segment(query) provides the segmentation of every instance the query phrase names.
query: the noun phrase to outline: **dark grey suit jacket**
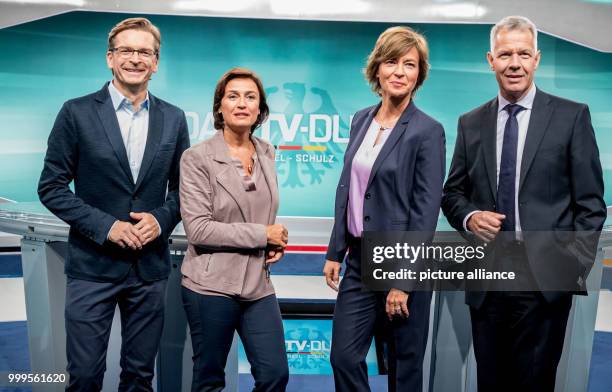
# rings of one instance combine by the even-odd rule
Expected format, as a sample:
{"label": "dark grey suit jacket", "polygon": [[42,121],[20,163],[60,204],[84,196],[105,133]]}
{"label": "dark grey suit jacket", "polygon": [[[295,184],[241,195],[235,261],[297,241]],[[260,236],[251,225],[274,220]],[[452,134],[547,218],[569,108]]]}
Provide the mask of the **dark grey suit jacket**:
{"label": "dark grey suit jacket", "polygon": [[[167,278],[170,270],[168,238],[180,219],[178,190],[179,186],[179,167],[181,155],[189,146],[189,137],[185,116],[182,110],[150,94],[148,137],[138,179],[133,181],[116,114],[106,84],[99,92],[67,101],[60,110],[48,140],[48,148],[38,188],[40,200],[51,212],[70,225],[68,258],[64,269],[68,276],[86,280],[111,282],[121,280],[128,272],[131,264],[137,263],[137,270],[142,278],[149,281]],[[139,251],[125,250],[107,240],[107,235],[115,220],[130,221],[129,212],[149,212],[156,218],[162,229],[162,235]],[[68,186],[74,180],[74,193]]]}
{"label": "dark grey suit jacket", "polygon": [[[604,187],[598,149],[587,106],[545,93],[538,89],[534,100],[522,158],[518,193],[521,229],[526,232],[559,232],[563,231],[584,232],[596,232],[601,230],[606,217],[606,207],[603,199]],[[445,184],[442,205],[443,211],[452,226],[459,231],[464,231],[463,221],[467,214],[475,210],[496,211],[496,138],[498,97],[459,117],[456,145],[449,174]],[[548,243],[544,241],[530,241],[525,237],[527,256],[536,282],[543,286],[557,285],[563,286],[562,282],[550,283],[547,279],[559,279],[559,275],[550,272],[561,269],[568,272],[561,279],[567,279],[567,287],[585,278],[593,263],[595,250],[593,243],[580,242]],[[467,303],[478,307],[484,300],[485,292],[472,292],[467,295]],[[562,293],[549,291],[542,294],[551,302]]]}

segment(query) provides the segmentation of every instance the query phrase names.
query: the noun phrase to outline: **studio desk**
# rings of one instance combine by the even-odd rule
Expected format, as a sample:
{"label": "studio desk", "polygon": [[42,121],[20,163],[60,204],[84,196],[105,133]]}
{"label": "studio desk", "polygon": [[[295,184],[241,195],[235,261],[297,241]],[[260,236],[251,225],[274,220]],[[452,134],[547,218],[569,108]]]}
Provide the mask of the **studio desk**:
{"label": "studio desk", "polygon": [[[2,203],[0,207],[0,231],[20,235],[31,367],[33,373],[51,373],[66,372],[64,318],[65,287],[64,262],[67,252],[68,226],[51,214],[40,203]],[[278,222],[286,225],[291,236],[285,263],[296,267],[282,267],[283,261],[273,268],[272,277],[284,317],[301,316],[331,317],[336,293],[327,287],[320,272],[324,263],[324,254],[333,221],[327,218],[279,217]],[[471,340],[469,309],[465,304],[463,292],[434,292],[432,300],[429,335],[424,365],[424,392],[476,392],[476,369]],[[171,236],[172,268],[168,283],[164,330],[157,359],[154,385],[158,392],[190,391],[192,362],[192,348],[181,298],[180,283],[180,266],[187,243],[183,229],[180,224]],[[612,256],[612,231],[604,230],[599,243],[597,259],[588,279],[589,296],[575,296],[566,331],[565,346],[557,374],[556,392],[578,392],[587,390],[595,322],[602,272],[602,261],[606,252]],[[116,309],[109,346],[104,384],[104,391],[117,391],[120,371],[119,362],[121,327]],[[237,341],[236,335],[226,368],[227,391],[238,391],[238,364]],[[33,384],[33,391],[63,391],[63,385]],[[441,216],[437,230],[451,230],[445,220]]]}

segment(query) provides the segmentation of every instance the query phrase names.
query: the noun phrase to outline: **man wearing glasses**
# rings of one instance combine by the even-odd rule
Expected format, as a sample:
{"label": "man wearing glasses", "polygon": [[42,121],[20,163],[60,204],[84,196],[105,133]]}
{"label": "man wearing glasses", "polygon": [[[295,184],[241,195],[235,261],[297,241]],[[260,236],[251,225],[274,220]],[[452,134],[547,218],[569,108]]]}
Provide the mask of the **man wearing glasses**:
{"label": "man wearing glasses", "polygon": [[[153,73],[157,72],[161,39],[159,30],[145,18],[130,18],[119,23],[110,31],[108,39],[107,64],[113,75],[113,80],[96,93],[68,101],[64,104],[57,117],[48,141],[48,148],[38,189],[40,199],[49,210],[70,225],[69,249],[65,267],[67,278],[65,317],[69,382],[66,391],[101,391],[106,365],[106,354],[113,316],[118,304],[121,316],[122,334],[120,391],[152,391],[155,358],[162,330],[166,284],[170,269],[168,238],[180,219],[178,191],[180,156],[190,146],[184,111],[148,93],[148,83]],[[68,186],[74,180],[74,193]]]}

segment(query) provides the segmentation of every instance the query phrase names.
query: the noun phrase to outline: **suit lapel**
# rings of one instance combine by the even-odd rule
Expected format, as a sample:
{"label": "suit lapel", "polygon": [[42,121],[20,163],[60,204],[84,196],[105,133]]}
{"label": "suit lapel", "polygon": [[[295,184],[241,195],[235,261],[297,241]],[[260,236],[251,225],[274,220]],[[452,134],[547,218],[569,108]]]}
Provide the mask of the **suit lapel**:
{"label": "suit lapel", "polygon": [[264,178],[270,190],[271,198],[271,206],[268,221],[269,225],[274,223],[274,218],[278,205],[278,192],[273,191],[277,188],[276,181],[276,177],[274,168],[275,162],[268,157],[269,151],[269,145],[261,143],[257,138],[253,137],[255,144],[257,155]]}
{"label": "suit lapel", "polygon": [[134,184],[129,166],[127,155],[123,141],[116,113],[114,109],[110,95],[108,91],[108,82],[98,93],[96,98],[97,104],[97,113],[102,124],[107,137],[114,151],[120,165],[132,185]]}
{"label": "suit lapel", "polygon": [[153,95],[149,94],[149,116],[147,140],[138,177],[135,188],[137,191],[148,171],[157,152],[163,131],[163,113],[159,108],[156,99]]}
{"label": "suit lapel", "polygon": [[521,164],[521,169],[519,187],[519,192],[524,182],[525,178],[532,163],[538,148],[546,131],[553,112],[553,108],[547,95],[537,90],[534,100],[526,137]]}
{"label": "suit lapel", "polygon": [[497,163],[496,159],[497,137],[498,98],[495,98],[488,103],[485,111],[481,129],[482,150],[484,158],[485,166],[488,176],[488,180],[493,198],[496,202],[497,196]]}
{"label": "suit lapel", "polygon": [[[412,115],[417,109],[412,100],[411,101],[404,111],[382,147],[372,167],[366,188],[367,190],[381,165],[405,132]],[[368,124],[368,129],[370,124],[371,120]]]}
{"label": "suit lapel", "polygon": [[221,164],[221,168],[217,174],[216,177],[218,184],[226,190],[236,203],[245,222],[250,222],[251,218],[248,210],[245,210],[247,202],[244,188],[240,181],[233,166],[234,164],[229,154],[228,148],[223,138],[223,131],[218,131],[213,137],[213,148],[216,153],[213,158],[215,161]]}

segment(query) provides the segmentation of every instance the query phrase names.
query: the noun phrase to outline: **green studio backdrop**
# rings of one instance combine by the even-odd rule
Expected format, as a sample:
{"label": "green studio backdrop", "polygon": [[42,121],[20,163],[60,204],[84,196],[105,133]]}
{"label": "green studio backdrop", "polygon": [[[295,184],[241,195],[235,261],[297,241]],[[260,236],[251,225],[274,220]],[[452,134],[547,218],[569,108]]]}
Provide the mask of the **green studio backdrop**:
{"label": "green studio backdrop", "polygon": [[[281,195],[280,216],[332,216],[334,193],[340,173],[352,115],[358,110],[379,101],[362,77],[365,61],[378,36],[389,24],[373,23],[267,20],[154,15],[149,17],[162,31],[162,45],[159,71],[150,83],[151,93],[181,107],[187,114],[192,145],[213,134],[212,98],[215,85],[220,76],[231,67],[240,66],[251,68],[261,76],[267,91],[271,113],[270,120],[256,132],[277,146],[277,167]],[[97,91],[111,76],[105,62],[107,32],[115,24],[130,14],[73,12],[0,30],[0,196],[18,201],[34,201],[48,136],[57,112],[65,100]],[[447,170],[453,152],[458,116],[495,96],[498,86],[485,58],[489,43],[489,25],[410,24],[429,38],[431,73],[415,100],[418,107],[444,124],[447,141]],[[536,77],[537,85],[547,92],[589,104],[599,146],[606,184],[606,203],[612,205],[612,54],[601,53],[540,33],[539,46],[543,55]]]}

